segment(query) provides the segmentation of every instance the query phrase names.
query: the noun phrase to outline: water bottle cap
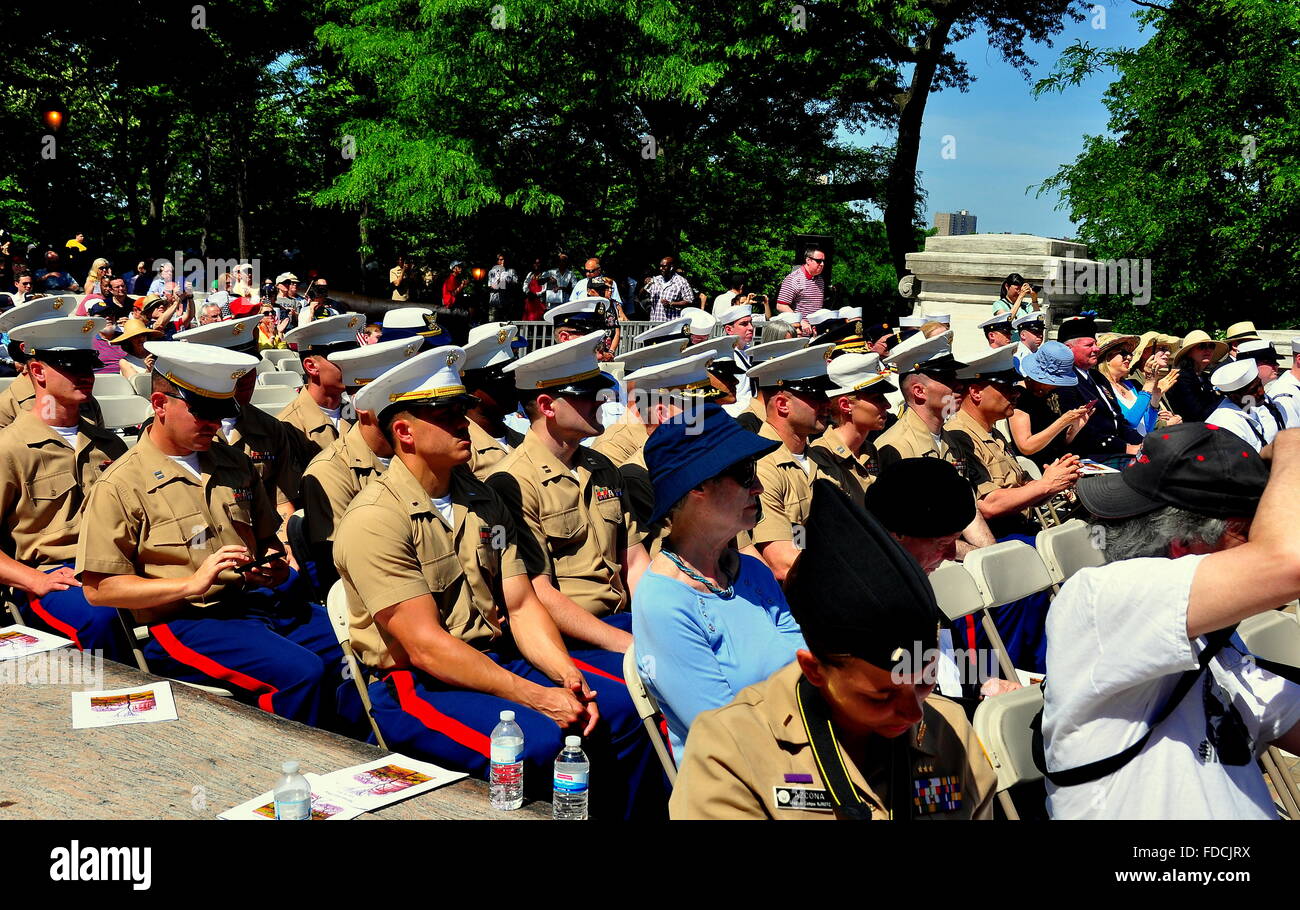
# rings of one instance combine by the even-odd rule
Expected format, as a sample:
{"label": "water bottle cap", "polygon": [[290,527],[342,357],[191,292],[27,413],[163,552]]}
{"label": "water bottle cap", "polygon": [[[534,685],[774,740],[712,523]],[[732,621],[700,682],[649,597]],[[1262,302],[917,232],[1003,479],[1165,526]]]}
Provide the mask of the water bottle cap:
{"label": "water bottle cap", "polygon": [[511,710],[504,710],[500,712],[499,719],[504,722],[511,722],[515,720],[515,712]]}
{"label": "water bottle cap", "polygon": [[298,772],[300,766],[298,761],[283,761],[281,767],[283,774],[293,774]]}
{"label": "water bottle cap", "polygon": [[581,737],[576,735],[570,735],[565,737],[565,743],[566,747],[575,748],[580,748],[581,742]]}

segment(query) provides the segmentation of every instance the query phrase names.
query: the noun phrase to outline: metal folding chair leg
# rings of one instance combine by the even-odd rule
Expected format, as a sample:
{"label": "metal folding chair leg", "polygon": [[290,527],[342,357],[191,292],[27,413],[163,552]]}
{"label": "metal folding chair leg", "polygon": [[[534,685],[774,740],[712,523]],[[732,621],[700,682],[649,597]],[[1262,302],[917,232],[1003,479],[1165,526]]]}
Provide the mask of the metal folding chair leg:
{"label": "metal folding chair leg", "polygon": [[1270,746],[1260,760],[1261,766],[1272,781],[1275,789],[1287,811],[1290,820],[1300,820],[1300,798],[1294,780],[1287,771],[1284,758],[1276,747]]}
{"label": "metal folding chair leg", "polygon": [[[157,675],[150,668],[143,654],[141,644],[150,637],[147,627],[139,626],[129,619],[126,611],[120,609],[116,611],[118,618],[124,629],[138,667],[142,672],[152,675]],[[168,678],[173,682],[220,697],[233,698],[233,692],[222,688]]]}
{"label": "metal folding chair leg", "polygon": [[997,655],[1000,667],[1004,678],[1010,681],[1019,680],[1014,665],[995,625],[988,607],[981,610],[981,620],[986,635]]}
{"label": "metal folding chair leg", "polygon": [[1008,790],[998,791],[996,797],[1003,810],[1005,815],[1008,820],[1020,820],[1020,817]]}

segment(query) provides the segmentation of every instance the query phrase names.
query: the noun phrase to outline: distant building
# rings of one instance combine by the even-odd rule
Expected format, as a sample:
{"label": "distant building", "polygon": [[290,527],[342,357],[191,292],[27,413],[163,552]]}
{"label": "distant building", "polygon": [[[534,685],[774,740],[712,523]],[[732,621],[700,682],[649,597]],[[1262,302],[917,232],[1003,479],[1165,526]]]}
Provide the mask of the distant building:
{"label": "distant building", "polygon": [[935,225],[939,235],[964,235],[977,233],[977,217],[966,210],[954,213],[938,213],[935,217]]}

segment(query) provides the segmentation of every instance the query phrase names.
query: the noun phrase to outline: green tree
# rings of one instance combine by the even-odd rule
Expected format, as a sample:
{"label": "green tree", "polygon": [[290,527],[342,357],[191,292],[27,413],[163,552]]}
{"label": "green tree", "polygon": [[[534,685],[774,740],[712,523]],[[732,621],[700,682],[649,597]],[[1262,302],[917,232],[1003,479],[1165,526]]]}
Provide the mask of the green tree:
{"label": "green tree", "polygon": [[1262,0],[1171,0],[1136,13],[1153,34],[1142,48],[1105,51],[1081,43],[1069,48],[1039,91],[1063,89],[1104,67],[1113,67],[1119,76],[1105,94],[1110,136],[1087,136],[1083,153],[1042,185],[1040,191],[1059,191],[1094,259],[1127,258],[1152,259],[1152,302],[1147,308],[1102,297],[1099,306],[1124,329],[1212,330],[1245,318],[1267,327],[1295,325],[1300,309],[1292,291],[1300,279],[1300,233],[1295,216],[1300,193],[1300,5]]}

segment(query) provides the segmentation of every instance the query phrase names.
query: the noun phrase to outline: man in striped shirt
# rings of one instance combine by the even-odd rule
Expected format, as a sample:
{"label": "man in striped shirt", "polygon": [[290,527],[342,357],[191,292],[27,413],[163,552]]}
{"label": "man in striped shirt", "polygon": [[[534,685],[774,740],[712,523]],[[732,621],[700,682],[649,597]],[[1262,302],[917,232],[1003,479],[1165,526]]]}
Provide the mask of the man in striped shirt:
{"label": "man in striped shirt", "polygon": [[824,280],[822,276],[825,266],[825,253],[813,245],[804,249],[804,260],[802,265],[797,267],[789,273],[783,281],[777,296],[777,309],[779,313],[788,312],[797,312],[805,326],[808,315],[823,307],[825,292]]}
{"label": "man in striped shirt", "polygon": [[650,321],[656,323],[663,322],[680,317],[682,308],[693,301],[694,294],[687,280],[675,271],[675,260],[670,256],[665,256],[659,262],[659,274],[653,277],[646,285],[650,300]]}

